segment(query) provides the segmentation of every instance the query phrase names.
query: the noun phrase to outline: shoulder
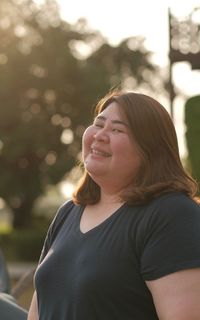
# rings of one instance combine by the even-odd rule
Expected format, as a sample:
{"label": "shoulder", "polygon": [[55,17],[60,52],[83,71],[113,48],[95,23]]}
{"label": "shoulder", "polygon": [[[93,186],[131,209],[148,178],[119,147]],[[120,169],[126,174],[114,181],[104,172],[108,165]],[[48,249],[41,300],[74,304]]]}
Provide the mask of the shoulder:
{"label": "shoulder", "polygon": [[59,229],[60,229],[64,222],[67,218],[69,214],[72,210],[75,205],[72,200],[68,200],[60,206],[52,222],[48,231],[50,237],[54,238],[55,236],[55,234],[57,234]]}
{"label": "shoulder", "polygon": [[79,207],[72,203],[74,202],[70,200],[68,201],[67,201],[60,206],[55,216],[48,229],[44,244],[40,258],[40,262],[42,261],[49,250],[52,244],[56,238],[58,234],[61,230],[65,222],[67,222],[67,219],[72,211],[73,211],[73,209]]}
{"label": "shoulder", "polygon": [[59,224],[61,221],[62,223],[71,211],[75,205],[73,201],[71,200],[67,200],[69,201],[64,202],[59,208],[52,222],[52,225]]}
{"label": "shoulder", "polygon": [[172,192],[167,194],[160,196],[154,199],[146,205],[136,206],[128,206],[128,219],[130,220],[130,224],[133,228],[133,232],[136,232],[139,238],[143,235],[147,235],[147,232],[151,232],[156,229],[161,230],[167,226],[178,225],[180,221],[180,225],[191,221],[200,225],[200,206],[195,201],[184,194],[179,192]]}
{"label": "shoulder", "polygon": [[156,279],[167,274],[180,270],[197,267],[199,268],[200,264],[200,208],[197,203],[185,195],[180,193],[172,193],[153,200],[146,208],[143,218],[141,230],[140,234],[139,251],[142,263],[142,272],[145,279],[148,280]]}
{"label": "shoulder", "polygon": [[62,216],[67,214],[65,213],[68,213],[75,205],[73,201],[71,200],[67,200],[69,201],[64,202],[59,208],[56,215],[57,216],[61,217]]}
{"label": "shoulder", "polygon": [[176,206],[181,206],[185,205],[195,207],[199,209],[200,207],[198,203],[196,202],[191,198],[185,194],[180,192],[172,192],[170,193],[169,193],[162,195],[159,197],[153,200],[152,199],[151,205],[160,206],[158,205],[164,204]]}
{"label": "shoulder", "polygon": [[163,238],[166,236],[170,238],[171,234],[177,235],[187,233],[188,235],[192,232],[194,236],[199,237],[200,233],[200,206],[193,200],[187,196],[181,193],[170,193],[159,197],[153,200],[148,204],[144,206],[138,207],[137,218],[137,228],[136,232],[138,240],[142,243],[147,243],[150,238],[159,236]]}
{"label": "shoulder", "polygon": [[200,206],[192,199],[186,195],[182,193],[171,193],[164,195],[161,196],[156,199],[155,199],[149,204],[146,207],[147,216],[152,217],[158,218],[160,216],[163,220],[165,217],[172,218],[187,217],[188,215],[192,217],[197,216],[195,217],[200,218]]}
{"label": "shoulder", "polygon": [[181,239],[189,237],[192,237],[200,242],[200,206],[193,200],[187,196],[181,193],[170,193],[172,194],[167,194],[160,197],[151,202],[147,207],[143,219],[143,229],[145,236],[145,238],[150,236],[152,238],[161,237],[162,239],[166,238],[169,239],[174,237],[177,242]]}

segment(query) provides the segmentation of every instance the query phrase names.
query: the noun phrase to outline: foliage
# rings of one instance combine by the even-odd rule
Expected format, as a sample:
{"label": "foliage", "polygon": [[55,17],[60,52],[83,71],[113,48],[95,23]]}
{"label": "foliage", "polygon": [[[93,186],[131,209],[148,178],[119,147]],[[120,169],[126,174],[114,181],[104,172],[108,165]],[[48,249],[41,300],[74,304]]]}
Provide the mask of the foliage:
{"label": "foliage", "polygon": [[1,247],[5,255],[7,261],[38,261],[42,248],[44,242],[45,236],[47,230],[35,229],[31,230],[27,229],[28,230],[16,230],[6,235],[1,235],[1,237],[0,241]]}
{"label": "foliage", "polygon": [[192,170],[192,175],[198,182],[200,188],[200,151],[199,147],[200,135],[200,96],[198,95],[188,99],[185,105],[185,121],[187,128],[186,134],[186,138],[189,156],[190,161]]}
{"label": "foliage", "polygon": [[52,220],[47,217],[34,217],[31,227],[24,229],[14,229],[9,232],[5,233],[0,233],[0,247],[4,254],[7,261],[38,261],[40,256],[46,234],[49,226]]}
{"label": "foliage", "polygon": [[[74,26],[61,20],[55,0],[49,0],[40,8],[31,0],[0,0],[0,6],[0,148],[0,195],[12,210],[14,214],[14,227],[21,228],[32,224],[32,210],[35,200],[44,192],[47,185],[58,183],[66,173],[70,171],[76,162],[81,149],[81,137],[84,130],[91,118],[91,106],[112,87],[127,85],[127,80],[134,88],[144,83],[152,87],[150,79],[159,71],[150,62],[151,54],[143,47],[143,39],[137,38],[126,39],[116,47],[111,46],[98,32],[89,29],[85,20],[79,20]],[[86,54],[81,54],[79,49],[84,46],[88,49]]]}

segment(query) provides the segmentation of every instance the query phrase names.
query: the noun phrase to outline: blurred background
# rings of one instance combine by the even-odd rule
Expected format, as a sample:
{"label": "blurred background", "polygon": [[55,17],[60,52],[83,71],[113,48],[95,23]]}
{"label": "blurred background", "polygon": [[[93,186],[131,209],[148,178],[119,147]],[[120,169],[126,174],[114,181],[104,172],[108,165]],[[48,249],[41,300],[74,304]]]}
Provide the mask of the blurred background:
{"label": "blurred background", "polygon": [[[92,118],[92,110],[98,100],[112,88],[120,88],[148,94],[159,100],[172,116],[177,132],[181,157],[183,164],[196,180],[200,182],[200,10],[200,2],[195,0],[151,1],[146,0],[98,1],[91,0],[66,2],[65,0],[0,0],[0,224],[0,247],[8,269],[9,290],[13,292],[21,305],[28,309],[32,292],[32,275],[38,260],[47,229],[59,206],[70,197],[74,186],[82,173],[78,165],[81,155],[81,137]],[[19,290],[18,282],[25,275],[29,276],[23,281]]]}

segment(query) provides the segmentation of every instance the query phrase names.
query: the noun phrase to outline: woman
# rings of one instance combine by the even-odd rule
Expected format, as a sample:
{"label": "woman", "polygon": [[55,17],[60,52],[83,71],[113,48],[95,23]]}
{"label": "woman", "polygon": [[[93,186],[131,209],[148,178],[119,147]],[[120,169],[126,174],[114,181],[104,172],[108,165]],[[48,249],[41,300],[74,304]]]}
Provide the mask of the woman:
{"label": "woman", "polygon": [[175,129],[168,113],[157,101],[145,95],[131,92],[112,92],[97,104],[94,122],[83,134],[83,151],[84,175],[74,194],[73,200],[64,204],[60,209],[49,229],[35,278],[36,289],[29,312],[28,320],[97,320],[152,320],[156,319],[177,320],[196,320],[200,318],[200,207],[193,199],[196,191],[196,182],[184,171],[180,160]]}

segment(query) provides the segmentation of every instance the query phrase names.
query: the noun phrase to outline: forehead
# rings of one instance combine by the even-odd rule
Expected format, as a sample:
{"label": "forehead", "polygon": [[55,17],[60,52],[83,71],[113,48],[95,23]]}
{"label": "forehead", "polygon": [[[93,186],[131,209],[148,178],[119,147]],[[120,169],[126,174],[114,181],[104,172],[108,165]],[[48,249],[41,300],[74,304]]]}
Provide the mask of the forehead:
{"label": "forehead", "polygon": [[112,116],[116,118],[116,117],[121,119],[122,115],[121,114],[119,105],[115,102],[111,102],[110,104],[97,115],[98,118],[100,116],[105,117],[112,117]]}
{"label": "forehead", "polygon": [[122,112],[120,107],[118,106],[120,105],[115,102],[113,102],[109,104],[102,112],[97,115],[96,119],[101,119],[99,120],[104,121],[108,120],[112,122],[114,124],[120,124],[126,126],[128,129],[129,127],[129,126],[128,122],[126,118]]}

